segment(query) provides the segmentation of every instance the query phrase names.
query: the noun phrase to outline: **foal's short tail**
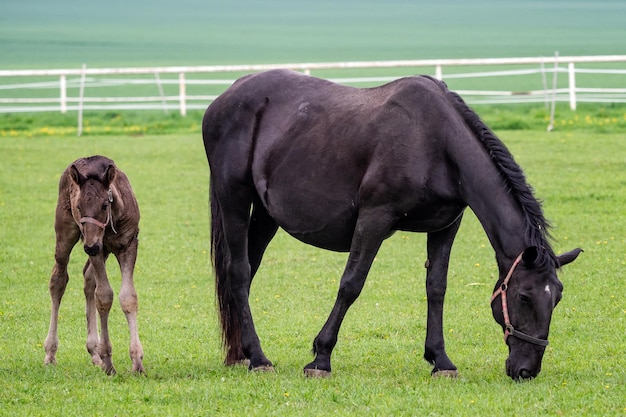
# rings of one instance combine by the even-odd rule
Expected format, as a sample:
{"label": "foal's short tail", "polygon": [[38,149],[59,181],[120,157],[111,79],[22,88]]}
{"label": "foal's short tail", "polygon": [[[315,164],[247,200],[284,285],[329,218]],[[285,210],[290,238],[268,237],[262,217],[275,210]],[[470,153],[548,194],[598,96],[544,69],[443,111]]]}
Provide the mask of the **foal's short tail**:
{"label": "foal's short tail", "polygon": [[241,320],[235,307],[235,302],[232,291],[227,269],[230,261],[230,254],[224,238],[224,232],[222,220],[223,216],[222,209],[215,193],[213,181],[211,179],[210,194],[211,226],[211,256],[215,277],[215,288],[218,305],[222,335],[222,339],[223,347],[226,352],[226,357],[225,362],[228,366],[244,359],[241,343]]}

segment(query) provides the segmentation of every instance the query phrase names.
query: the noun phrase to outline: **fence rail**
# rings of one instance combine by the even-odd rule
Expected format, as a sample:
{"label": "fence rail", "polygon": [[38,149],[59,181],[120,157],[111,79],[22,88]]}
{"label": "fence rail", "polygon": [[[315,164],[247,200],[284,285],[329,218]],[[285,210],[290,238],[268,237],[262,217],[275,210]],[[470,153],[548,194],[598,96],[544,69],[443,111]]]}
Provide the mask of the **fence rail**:
{"label": "fence rail", "polygon": [[[0,70],[0,113],[55,111],[61,112],[78,111],[81,127],[83,110],[152,110],[177,111],[184,116],[189,109],[203,109],[241,74],[277,68],[289,69],[322,76],[343,84],[356,85],[377,85],[403,76],[430,72],[436,78],[459,84],[455,89],[469,103],[517,103],[542,102],[554,106],[554,102],[567,102],[574,111],[578,102],[626,102],[626,55],[586,56],[558,56],[551,57],[407,60],[353,62],[234,65],[154,67],[146,68],[86,68],[62,69]],[[463,89],[460,79],[492,79],[508,77],[504,87],[475,90]],[[541,82],[533,88],[519,88],[519,84],[512,77],[523,77],[540,75]],[[592,86],[578,86],[579,77],[593,77]],[[586,68],[609,63],[611,68]],[[567,74],[566,81],[558,78],[558,74]],[[390,75],[380,75],[380,71],[388,71]],[[605,83],[612,77],[620,80]],[[502,69],[485,70],[497,66]],[[208,78],[198,78],[201,74]]]}

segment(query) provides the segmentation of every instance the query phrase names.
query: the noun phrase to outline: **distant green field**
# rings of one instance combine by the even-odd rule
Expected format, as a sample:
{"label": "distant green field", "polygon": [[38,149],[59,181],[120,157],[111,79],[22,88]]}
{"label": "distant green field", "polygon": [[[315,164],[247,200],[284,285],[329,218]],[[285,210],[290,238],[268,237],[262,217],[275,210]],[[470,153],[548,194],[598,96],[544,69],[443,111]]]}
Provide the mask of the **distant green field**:
{"label": "distant green field", "polygon": [[562,55],[626,54],[626,2],[619,0],[588,1],[580,0],[520,1],[482,0],[475,1],[453,0],[429,1],[324,0],[316,2],[281,0],[194,1],[139,0],[133,1],[113,0],[106,3],[91,2],[32,0],[27,1],[7,0],[0,3],[0,68],[78,68],[84,63],[92,67],[261,63],[481,57],[551,56],[557,51]]}

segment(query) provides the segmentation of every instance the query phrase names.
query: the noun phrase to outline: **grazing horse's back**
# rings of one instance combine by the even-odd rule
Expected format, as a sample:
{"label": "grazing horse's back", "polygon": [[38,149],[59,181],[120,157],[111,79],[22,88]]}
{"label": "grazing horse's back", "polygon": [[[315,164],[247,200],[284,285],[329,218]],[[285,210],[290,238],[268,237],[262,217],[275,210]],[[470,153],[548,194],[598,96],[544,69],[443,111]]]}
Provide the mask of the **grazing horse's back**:
{"label": "grazing horse's back", "polygon": [[[537,300],[533,311],[521,309],[518,299],[509,298],[520,331],[509,332],[513,327],[495,302],[492,307],[496,320],[513,336],[506,371],[513,379],[534,377],[539,371],[551,316],[562,288],[554,269],[574,260],[579,250],[556,258],[547,240],[547,222],[520,169],[504,145],[462,100],[441,82],[426,76],[403,78],[380,87],[363,89],[349,87],[283,69],[242,77],[208,107],[203,120],[203,140],[210,169],[211,249],[227,365],[248,360],[251,369],[273,369],[263,352],[254,325],[248,301],[251,283],[267,246],[279,227],[303,242],[331,250],[350,252],[333,309],[313,344],[315,360],[304,367],[306,376],[325,376],[331,373],[330,359],[343,318],[360,293],[375,256],[383,240],[397,230],[428,233],[427,291],[428,299],[427,331],[424,356],[433,366],[435,375],[456,375],[456,368],[446,354],[443,339],[443,307],[450,250],[466,206],[470,206],[481,222],[496,253],[501,282],[523,261],[515,280],[506,279],[509,287],[533,288],[525,297]],[[550,297],[540,292],[551,287]]]}
{"label": "grazing horse's back", "polygon": [[[277,70],[250,76],[240,80],[209,107],[203,122],[203,132],[207,155],[214,177],[237,178],[239,184],[245,181],[253,188],[254,199],[266,209],[271,217],[290,234],[307,243],[332,250],[349,251],[359,211],[363,204],[386,204],[390,198],[400,202],[395,209],[402,214],[394,228],[417,231],[426,231],[447,226],[459,216],[464,206],[460,199],[457,183],[449,166],[442,163],[448,156],[446,139],[456,130],[457,136],[471,137],[460,116],[454,112],[440,86],[427,77],[405,78],[379,88],[363,89],[342,86],[323,80],[288,71]],[[450,205],[433,219],[426,212],[432,203],[446,200]],[[441,132],[441,117],[446,117],[445,129],[451,132]],[[418,102],[426,100],[430,106],[424,110]],[[291,187],[296,175],[297,187]],[[414,201],[418,195],[422,203]]]}

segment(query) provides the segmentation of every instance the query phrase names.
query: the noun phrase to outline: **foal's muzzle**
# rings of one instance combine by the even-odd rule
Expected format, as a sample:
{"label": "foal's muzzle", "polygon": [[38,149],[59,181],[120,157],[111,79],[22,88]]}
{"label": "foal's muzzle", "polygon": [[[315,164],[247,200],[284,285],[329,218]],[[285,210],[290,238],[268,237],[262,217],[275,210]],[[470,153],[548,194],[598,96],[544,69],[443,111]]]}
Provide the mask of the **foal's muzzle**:
{"label": "foal's muzzle", "polygon": [[101,246],[99,243],[93,244],[95,245],[90,246],[86,244],[84,246],[84,250],[88,256],[95,256],[99,254],[101,250]]}

